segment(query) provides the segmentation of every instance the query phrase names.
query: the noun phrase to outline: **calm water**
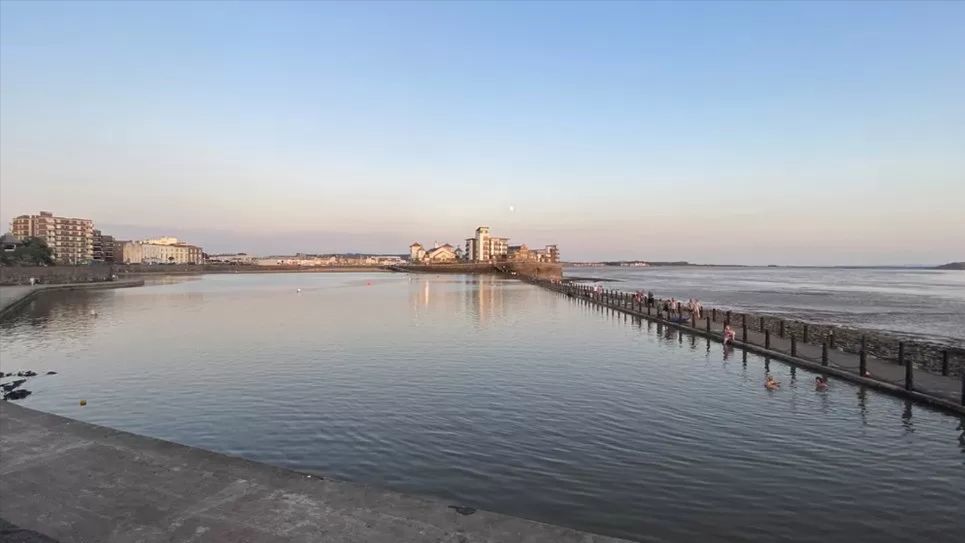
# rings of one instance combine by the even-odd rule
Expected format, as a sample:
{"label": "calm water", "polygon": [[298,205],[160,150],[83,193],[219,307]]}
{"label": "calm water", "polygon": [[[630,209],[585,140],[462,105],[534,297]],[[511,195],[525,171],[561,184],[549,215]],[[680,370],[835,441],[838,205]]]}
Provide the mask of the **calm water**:
{"label": "calm water", "polygon": [[368,274],[212,275],[133,289],[68,293],[37,300],[17,318],[2,325],[0,368],[61,372],[32,379],[24,405],[96,423],[283,466],[440,497],[458,503],[644,541],[959,541],[965,526],[965,431],[962,420],[837,381],[824,393],[813,391],[813,375],[771,361],[770,370],[785,386],[775,393],[764,390],[765,359],[736,352],[725,357],[720,345],[663,333],[529,285],[487,277]]}
{"label": "calm water", "polygon": [[574,267],[566,269],[565,274],[614,280],[608,287],[623,290],[651,290],[658,296],[686,299],[695,297],[710,305],[734,310],[779,315],[819,322],[882,330],[912,337],[924,337],[965,348],[965,270],[881,269],[675,267],[634,268],[618,267]]}

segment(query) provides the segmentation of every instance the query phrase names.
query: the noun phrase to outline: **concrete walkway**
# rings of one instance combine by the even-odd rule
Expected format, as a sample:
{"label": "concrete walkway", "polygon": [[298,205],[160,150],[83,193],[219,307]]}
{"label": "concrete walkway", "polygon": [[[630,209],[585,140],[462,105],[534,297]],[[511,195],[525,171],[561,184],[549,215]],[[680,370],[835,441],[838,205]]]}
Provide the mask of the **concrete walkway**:
{"label": "concrete walkway", "polygon": [[[867,376],[859,376],[860,355],[829,348],[827,367],[822,366],[822,345],[797,341],[795,355],[791,355],[792,348],[790,338],[771,333],[770,348],[765,348],[766,341],[765,334],[753,329],[749,321],[747,338],[742,337],[741,321],[734,321],[731,325],[736,335],[735,348],[745,347],[753,352],[782,359],[789,362],[835,375],[960,413],[965,413],[965,377],[944,376],[919,369],[913,368],[912,390],[906,390],[905,385],[906,368],[891,360],[879,359],[869,355],[866,360]],[[689,320],[685,323],[669,323],[658,315],[655,307],[648,316],[645,307],[642,313],[619,302],[605,303],[594,297],[567,290],[566,285],[547,285],[543,286],[604,307],[674,326],[684,331],[700,335],[707,335],[721,342],[725,318],[719,314],[716,321],[712,320],[709,332],[705,320],[698,320],[693,327]],[[689,319],[689,315],[685,309],[682,314]],[[701,315],[706,318],[711,314]]]}
{"label": "concrete walkway", "polygon": [[41,288],[41,286],[29,286],[14,285],[10,286],[0,286],[0,314],[4,313],[7,308],[15,304],[33,292]]}
{"label": "concrete walkway", "polygon": [[42,292],[57,290],[98,289],[122,288],[142,286],[145,281],[138,279],[79,283],[31,285],[8,285],[0,286],[0,318],[6,316],[9,310],[13,310],[20,304],[25,302],[30,298]]}
{"label": "concrete walkway", "polygon": [[454,504],[351,483],[334,481],[55,416],[0,401],[0,517],[22,529],[35,531],[63,542],[280,542],[358,542],[381,543],[431,542],[615,543],[619,540],[489,512],[462,508],[472,504]]}

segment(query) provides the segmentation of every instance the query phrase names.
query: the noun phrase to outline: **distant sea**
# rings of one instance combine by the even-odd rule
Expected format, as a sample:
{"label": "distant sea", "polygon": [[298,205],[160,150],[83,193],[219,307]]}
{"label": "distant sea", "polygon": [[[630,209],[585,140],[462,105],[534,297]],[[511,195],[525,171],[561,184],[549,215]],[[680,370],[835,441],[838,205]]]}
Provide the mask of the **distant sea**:
{"label": "distant sea", "polygon": [[566,266],[563,275],[605,279],[612,282],[609,287],[624,290],[652,290],[657,297],[698,298],[706,305],[734,310],[784,316],[808,321],[887,331],[900,336],[925,338],[965,348],[965,271],[903,268],[811,268],[680,266],[634,267],[596,267]]}

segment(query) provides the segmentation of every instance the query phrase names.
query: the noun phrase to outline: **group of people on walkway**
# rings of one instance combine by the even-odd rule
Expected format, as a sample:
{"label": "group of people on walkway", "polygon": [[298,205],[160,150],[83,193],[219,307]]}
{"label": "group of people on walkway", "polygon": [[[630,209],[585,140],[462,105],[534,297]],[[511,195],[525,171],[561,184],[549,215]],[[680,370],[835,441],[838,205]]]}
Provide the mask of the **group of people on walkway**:
{"label": "group of people on walkway", "polygon": [[[702,319],[703,307],[701,302],[695,298],[689,298],[684,306],[681,301],[672,297],[662,301],[661,309],[665,312],[678,315],[678,319],[683,320],[683,314],[682,310],[684,307],[691,317],[695,319]],[[652,291],[636,290],[633,295],[633,301],[638,304],[644,304],[653,307],[656,301]],[[725,347],[732,346],[736,338],[736,332],[727,321],[722,330],[722,342]],[[764,384],[765,388],[772,391],[780,389],[781,383],[767,373]],[[822,392],[828,388],[828,379],[823,376],[816,376],[815,381],[815,389]],[[602,296],[603,290],[602,286],[598,284],[592,288],[593,296],[598,298]]]}
{"label": "group of people on walkway", "polygon": [[[685,307],[688,313],[697,319],[702,318],[702,314],[703,308],[701,303],[698,299],[694,298],[689,299],[684,306],[682,301],[672,297],[663,301],[662,311],[673,313],[678,315],[682,315],[682,308]],[[648,293],[649,304],[653,306],[653,293]]]}

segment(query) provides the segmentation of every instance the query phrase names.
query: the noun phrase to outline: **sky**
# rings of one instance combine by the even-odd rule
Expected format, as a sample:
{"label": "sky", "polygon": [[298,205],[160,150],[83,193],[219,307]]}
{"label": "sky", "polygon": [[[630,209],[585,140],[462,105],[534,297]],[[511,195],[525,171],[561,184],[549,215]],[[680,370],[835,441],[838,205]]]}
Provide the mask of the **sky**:
{"label": "sky", "polygon": [[480,225],[532,247],[557,242],[565,260],[642,259],[721,263],[816,265],[936,264],[965,258],[965,2],[476,3],[168,2],[5,2],[0,3],[0,221],[41,210],[94,219],[96,228],[125,239],[174,234],[209,251],[405,253],[412,241],[461,243]]}

